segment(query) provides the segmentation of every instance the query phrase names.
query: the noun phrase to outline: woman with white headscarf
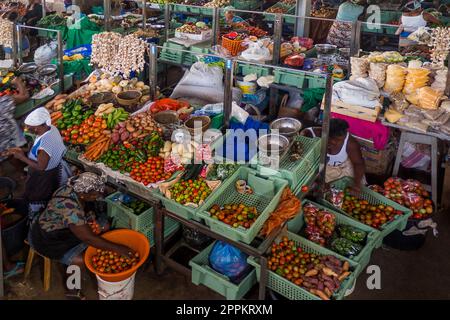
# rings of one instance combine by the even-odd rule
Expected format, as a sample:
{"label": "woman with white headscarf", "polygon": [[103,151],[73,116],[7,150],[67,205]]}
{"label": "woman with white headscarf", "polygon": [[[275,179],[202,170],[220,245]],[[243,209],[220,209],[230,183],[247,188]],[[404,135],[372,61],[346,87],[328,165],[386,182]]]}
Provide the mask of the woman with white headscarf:
{"label": "woman with white headscarf", "polygon": [[13,148],[8,150],[8,154],[12,155],[17,159],[25,163],[28,167],[28,177],[25,189],[24,198],[29,202],[30,208],[30,218],[43,209],[51,198],[52,194],[61,186],[65,184],[70,174],[70,170],[67,164],[63,159],[66,149],[61,136],[57,128],[51,125],[51,118],[49,112],[42,107],[35,110],[26,117],[25,124],[29,132],[37,136],[27,156],[22,148]]}

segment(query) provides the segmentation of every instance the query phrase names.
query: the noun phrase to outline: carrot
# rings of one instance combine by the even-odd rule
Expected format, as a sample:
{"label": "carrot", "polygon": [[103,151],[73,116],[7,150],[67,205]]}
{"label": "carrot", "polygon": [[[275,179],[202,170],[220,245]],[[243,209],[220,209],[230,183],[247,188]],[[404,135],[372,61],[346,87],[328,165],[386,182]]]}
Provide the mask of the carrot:
{"label": "carrot", "polygon": [[93,148],[98,146],[101,143],[107,140],[109,138],[105,136],[103,136],[98,138],[89,146],[89,148]]}

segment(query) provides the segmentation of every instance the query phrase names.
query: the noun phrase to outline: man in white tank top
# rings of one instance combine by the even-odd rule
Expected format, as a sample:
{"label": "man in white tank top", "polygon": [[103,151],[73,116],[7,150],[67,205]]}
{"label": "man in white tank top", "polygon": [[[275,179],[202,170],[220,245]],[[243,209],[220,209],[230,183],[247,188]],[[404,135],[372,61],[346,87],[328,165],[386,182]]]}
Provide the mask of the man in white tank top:
{"label": "man in white tank top", "polygon": [[[365,165],[360,146],[356,140],[348,131],[349,126],[345,120],[339,119],[331,119],[330,124],[327,159],[326,178],[326,183],[337,180],[346,176],[353,177],[355,182],[354,187],[355,191],[359,192],[362,185],[366,184],[365,173]],[[316,137],[321,135],[321,127],[317,128],[307,128],[300,134],[311,137]]]}

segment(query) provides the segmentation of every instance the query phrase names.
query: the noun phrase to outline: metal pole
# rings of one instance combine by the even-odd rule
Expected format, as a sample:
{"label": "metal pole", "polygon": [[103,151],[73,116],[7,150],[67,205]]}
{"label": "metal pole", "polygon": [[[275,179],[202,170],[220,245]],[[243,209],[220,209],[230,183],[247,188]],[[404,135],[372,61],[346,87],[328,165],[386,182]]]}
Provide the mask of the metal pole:
{"label": "metal pole", "polygon": [[282,36],[283,24],[283,18],[282,14],[278,13],[275,15],[274,30],[274,37],[273,54],[272,64],[277,65],[279,64],[281,45]]}
{"label": "metal pole", "polygon": [[220,10],[218,7],[214,7],[213,10],[213,19],[212,23],[213,35],[213,45],[217,45],[219,40],[220,34]]}
{"label": "metal pole", "polygon": [[4,295],[4,284],[3,267],[3,252],[2,235],[2,231],[0,227],[0,297],[3,297]]}
{"label": "metal pole", "polygon": [[309,33],[309,19],[305,19],[304,17],[308,17],[310,15],[311,7],[311,1],[297,1],[296,11],[296,15],[301,17],[303,21],[299,21],[299,17],[297,17],[296,30],[296,36],[307,36]]}
{"label": "metal pole", "polygon": [[57,31],[58,51],[59,68],[60,86],[60,92],[64,92],[65,88],[64,87],[64,66],[63,61],[64,63],[63,56],[64,56],[63,52],[63,48],[62,35],[61,31]]}
{"label": "metal pole", "polygon": [[111,29],[111,0],[104,0],[104,13],[105,25],[105,29],[106,31],[110,31]]}
{"label": "metal pole", "polygon": [[354,28],[353,32],[352,33],[351,45],[350,52],[350,56],[357,56],[360,50],[361,32],[361,30],[362,22],[358,20],[352,27],[352,29]]}
{"label": "metal pole", "polygon": [[157,98],[157,47],[153,42],[150,46],[149,67],[149,78],[150,94],[152,101],[155,101]]}
{"label": "metal pole", "polygon": [[143,19],[143,29],[146,30],[147,28],[147,11],[146,13],[147,7],[146,5],[147,1],[145,0],[143,0],[143,13],[142,11]]}
{"label": "metal pole", "polygon": [[18,39],[17,34],[16,24],[13,24],[13,30],[12,53],[13,66],[17,67],[18,49],[18,42],[22,40],[20,39]]}
{"label": "metal pole", "polygon": [[225,74],[224,97],[224,123],[225,129],[229,128],[232,109],[232,90],[233,86],[234,66],[234,60],[228,59],[226,61]]}
{"label": "metal pole", "polygon": [[42,3],[43,17],[47,16],[46,15],[46,0],[43,0]]}
{"label": "metal pole", "polygon": [[170,32],[170,21],[171,19],[170,4],[168,3],[165,4],[164,12],[165,30],[165,40],[166,42],[169,38]]}
{"label": "metal pole", "polygon": [[20,25],[16,25],[17,37],[18,41],[17,43],[18,59],[18,63],[20,66],[23,62],[22,55],[22,32],[21,27]]}
{"label": "metal pole", "polygon": [[325,186],[326,168],[327,154],[329,134],[329,129],[331,109],[333,80],[331,74],[327,74],[326,81],[326,87],[324,104],[323,119],[322,129],[321,146],[320,167],[319,165],[320,175],[320,191],[322,192]]}

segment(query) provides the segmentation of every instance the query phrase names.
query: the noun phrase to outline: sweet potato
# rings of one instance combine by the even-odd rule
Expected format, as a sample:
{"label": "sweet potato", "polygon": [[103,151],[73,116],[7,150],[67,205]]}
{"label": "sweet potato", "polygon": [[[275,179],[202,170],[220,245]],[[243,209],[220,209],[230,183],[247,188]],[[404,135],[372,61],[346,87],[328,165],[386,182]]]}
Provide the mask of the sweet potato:
{"label": "sweet potato", "polygon": [[345,261],[342,268],[343,271],[348,271],[350,266],[348,261]]}
{"label": "sweet potato", "polygon": [[318,274],[318,270],[314,269],[312,269],[305,273],[305,276],[309,277],[316,276]]}
{"label": "sweet potato", "polygon": [[336,287],[334,283],[335,282],[325,281],[324,284],[324,286],[332,292],[334,291]]}
{"label": "sweet potato", "polygon": [[338,280],[341,282],[351,274],[349,273],[351,272],[347,271],[343,273],[338,277]]}
{"label": "sweet potato", "polygon": [[332,292],[326,287],[325,286],[324,293],[330,298],[332,296]]}
{"label": "sweet potato", "polygon": [[323,282],[319,282],[317,286],[317,289],[321,291],[322,291],[326,288],[325,287]]}
{"label": "sweet potato", "polygon": [[311,293],[316,295],[323,300],[330,300],[329,298],[323,291],[315,289],[311,289],[310,291]]}
{"label": "sweet potato", "polygon": [[129,133],[127,131],[123,131],[125,132],[121,133],[120,138],[122,141],[126,141],[129,137]]}
{"label": "sweet potato", "polygon": [[338,277],[338,273],[337,275],[332,269],[326,267],[322,269],[322,271],[325,275],[329,276]]}

